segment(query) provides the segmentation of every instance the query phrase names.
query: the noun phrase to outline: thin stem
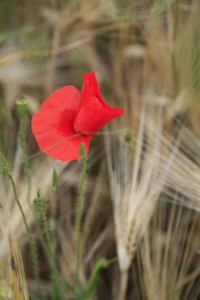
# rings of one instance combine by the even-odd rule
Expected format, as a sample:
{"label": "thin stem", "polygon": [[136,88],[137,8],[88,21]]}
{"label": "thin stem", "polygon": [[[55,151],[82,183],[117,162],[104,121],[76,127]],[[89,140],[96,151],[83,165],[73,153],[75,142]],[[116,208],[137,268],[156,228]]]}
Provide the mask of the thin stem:
{"label": "thin stem", "polygon": [[83,190],[87,172],[87,156],[85,156],[83,160],[82,171],[81,175],[79,188],[78,195],[77,203],[76,218],[76,276],[78,282],[79,280],[80,265],[81,251],[81,220],[82,216],[83,198]]}
{"label": "thin stem", "polygon": [[22,163],[24,170],[25,175],[27,178],[28,189],[27,190],[27,199],[30,206],[31,206],[30,202],[31,186],[31,182],[29,168],[28,160],[25,158],[27,157],[26,152],[26,144],[25,140],[26,128],[26,120],[22,120],[20,124],[19,137],[20,145],[22,153]]}
{"label": "thin stem", "polygon": [[[53,186],[52,193],[52,201],[51,205],[50,216],[52,220],[53,223],[53,225],[56,219],[56,199],[58,184],[58,176],[56,171],[54,168],[52,176],[52,188]],[[55,230],[55,226],[54,224],[52,231],[53,229],[53,233],[51,237],[52,239],[52,253],[55,254],[56,245]]]}
{"label": "thin stem", "polygon": [[[56,219],[56,195],[57,191],[56,186],[55,188],[53,188],[52,199],[51,214],[51,218],[53,223],[53,225]],[[56,241],[55,234],[55,224],[53,227],[53,235],[51,236],[52,240],[52,253],[55,254],[55,251],[57,243]]]}
{"label": "thin stem", "polygon": [[37,210],[35,210],[35,216],[37,228],[39,235],[41,238],[43,247],[49,261],[51,269],[53,274],[58,274],[55,257],[54,257],[52,249],[52,240],[48,222],[46,209],[45,206],[45,200],[39,190],[38,193],[38,198],[34,201],[39,200],[39,211],[41,214],[42,220],[42,224],[44,229],[45,239],[42,238],[42,232],[40,229],[39,223],[37,219]]}
{"label": "thin stem", "polygon": [[11,174],[8,174],[13,190],[15,199],[19,208],[20,212],[22,216],[26,231],[27,231],[29,241],[31,249],[32,257],[33,261],[34,275],[36,280],[39,281],[39,272],[38,257],[37,252],[36,245],[34,240],[30,229],[28,224],[26,220],[26,217],[19,199],[17,193],[15,183],[13,178]]}
{"label": "thin stem", "polygon": [[121,278],[120,276],[120,287],[119,300],[126,300],[126,295],[128,280],[128,270],[124,271],[123,270],[120,274]]}
{"label": "thin stem", "polygon": [[27,223],[25,214],[19,199],[17,192],[16,186],[12,175],[9,169],[9,167],[4,157],[0,151],[0,160],[2,164],[5,169],[7,175],[9,179],[13,190],[14,196],[15,199],[21,213],[25,228],[28,235],[29,242],[30,244],[33,262],[34,275],[37,282],[39,281],[39,269],[37,251],[36,246],[30,229],[28,223]]}
{"label": "thin stem", "polygon": [[48,222],[47,217],[45,206],[45,202],[44,204],[43,202],[41,210],[42,214],[43,225],[44,227],[46,238],[47,243],[49,250],[49,251],[53,257],[52,252],[52,248],[51,250],[52,246],[51,237],[50,233],[49,226]]}
{"label": "thin stem", "polygon": [[[52,286],[52,290],[53,292],[56,284],[57,290],[57,298],[59,293],[59,299],[63,299],[64,291],[61,280],[60,280],[58,271],[55,258],[52,252],[51,251],[51,245],[44,240],[42,232],[39,222],[36,222],[36,226],[40,241],[47,258],[51,271],[51,277],[53,285]],[[42,208],[41,212],[43,220],[43,226],[44,224],[44,219],[43,210]],[[46,232],[46,228],[45,230],[45,234],[47,234]],[[35,216],[36,217],[37,217],[36,213]],[[46,219],[45,223],[47,221]],[[45,215],[46,217],[46,212]],[[44,227],[46,227],[45,225]],[[47,240],[47,237],[46,238]]]}
{"label": "thin stem", "polygon": [[[37,193],[38,197],[34,200],[34,209],[36,224],[36,226],[40,241],[47,258],[50,268],[51,272],[52,288],[52,299],[64,299],[64,288],[62,282],[59,277],[59,274],[55,257],[52,250],[52,241],[51,234],[48,221],[47,214],[45,206],[45,200],[42,195],[39,189]],[[43,226],[45,236],[43,236],[41,225]],[[40,221],[40,220],[40,216],[42,219],[42,225]],[[38,215],[39,212],[39,217]]]}
{"label": "thin stem", "polygon": [[23,98],[18,98],[16,101],[19,119],[20,123],[19,132],[19,137],[18,135],[20,150],[21,148],[22,158],[22,164],[26,178],[27,178],[27,186],[28,184],[27,191],[27,198],[30,208],[31,206],[30,200],[31,188],[31,182],[29,166],[29,162],[27,158],[26,139],[27,128],[28,124],[28,120],[27,116],[28,112],[28,108],[27,99],[22,97]]}
{"label": "thin stem", "polygon": [[[45,249],[47,256],[48,259],[51,267],[53,276],[59,277],[58,276],[58,272],[56,263],[55,258],[53,254],[52,249],[51,237],[48,224],[46,212],[44,205],[43,203],[42,208],[42,214],[43,224],[45,232],[46,238],[47,243]],[[44,243],[45,245],[45,242]]]}

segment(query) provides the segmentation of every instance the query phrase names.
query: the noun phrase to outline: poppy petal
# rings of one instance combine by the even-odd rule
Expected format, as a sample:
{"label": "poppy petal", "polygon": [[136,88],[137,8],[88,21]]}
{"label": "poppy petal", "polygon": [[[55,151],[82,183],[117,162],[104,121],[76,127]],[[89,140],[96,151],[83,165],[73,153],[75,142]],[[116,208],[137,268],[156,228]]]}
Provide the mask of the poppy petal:
{"label": "poppy petal", "polygon": [[66,86],[53,92],[43,104],[39,112],[35,113],[32,119],[32,130],[34,134],[38,144],[39,148],[47,154],[52,157],[64,161],[75,160],[79,158],[79,148],[82,141],[85,145],[85,151],[87,152],[89,148],[90,138],[87,136],[81,136],[76,133],[73,126],[74,120],[76,115],[80,100],[80,93],[75,87],[71,86]]}
{"label": "poppy petal", "polygon": [[97,97],[90,97],[87,104],[80,108],[75,119],[74,126],[75,131],[78,133],[86,134],[90,136],[94,136],[96,133],[98,131],[108,122],[124,113],[122,109],[109,106],[107,103],[105,108],[102,104]]}
{"label": "poppy petal", "polygon": [[83,75],[84,79],[84,82],[82,90],[80,103],[79,108],[80,111],[80,108],[90,103],[91,97],[97,97],[97,98],[104,108],[105,108],[109,109],[110,107],[103,99],[101,96],[99,86],[95,76],[95,73],[93,72],[89,72]]}

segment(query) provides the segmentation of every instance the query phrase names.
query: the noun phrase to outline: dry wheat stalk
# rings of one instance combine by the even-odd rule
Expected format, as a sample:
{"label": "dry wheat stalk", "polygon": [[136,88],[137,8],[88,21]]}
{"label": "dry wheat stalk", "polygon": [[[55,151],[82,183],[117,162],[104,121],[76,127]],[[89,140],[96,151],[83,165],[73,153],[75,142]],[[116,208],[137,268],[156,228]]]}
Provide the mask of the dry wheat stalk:
{"label": "dry wheat stalk", "polygon": [[151,225],[146,232],[140,248],[140,258],[142,265],[142,273],[141,277],[143,281],[140,288],[145,291],[145,299],[149,300],[160,299],[166,300],[171,299],[175,300],[182,299],[190,299],[190,293],[199,293],[199,287],[194,284],[200,273],[200,267],[199,260],[196,260],[195,266],[193,263],[196,252],[199,246],[199,242],[193,244],[193,241],[198,237],[198,214],[191,211],[178,205],[165,202],[161,202],[159,205]]}
{"label": "dry wheat stalk", "polygon": [[[120,299],[125,299],[125,291],[128,277],[127,273],[130,266],[139,241],[146,231],[162,190],[169,171],[170,166],[173,160],[174,154],[172,153],[167,156],[168,160],[165,162],[165,166],[161,168],[162,148],[162,127],[159,113],[157,113],[157,117],[152,127],[149,121],[149,115],[147,115],[147,104],[142,106],[139,121],[139,129],[134,143],[128,144],[123,140],[123,136],[119,136],[118,139],[110,137],[106,140],[107,152],[110,175],[111,186],[114,214],[115,228],[119,265],[122,276],[121,285],[122,283]],[[151,117],[156,115],[152,110]]]}

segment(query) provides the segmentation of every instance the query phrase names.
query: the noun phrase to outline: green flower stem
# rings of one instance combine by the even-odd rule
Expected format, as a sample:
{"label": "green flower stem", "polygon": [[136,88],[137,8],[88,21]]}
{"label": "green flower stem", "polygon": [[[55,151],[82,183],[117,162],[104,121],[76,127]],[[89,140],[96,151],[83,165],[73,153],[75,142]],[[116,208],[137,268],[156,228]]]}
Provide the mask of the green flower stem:
{"label": "green flower stem", "polygon": [[26,150],[26,143],[25,139],[26,133],[26,128],[27,124],[26,119],[22,119],[20,123],[19,136],[19,141],[22,153],[22,163],[24,170],[24,172],[27,178],[28,187],[27,194],[27,198],[30,205],[31,184],[31,182],[29,168],[28,160],[25,158],[27,157]]}
{"label": "green flower stem", "polygon": [[35,242],[32,235],[31,231],[28,224],[26,220],[26,217],[24,212],[17,194],[15,183],[13,178],[11,174],[9,174],[9,178],[12,186],[15,198],[16,201],[22,216],[26,231],[27,231],[29,241],[31,249],[32,257],[33,260],[34,276],[37,281],[39,281],[39,268],[37,251]]}
{"label": "green flower stem", "polygon": [[[51,214],[50,216],[53,222],[55,222],[56,218],[56,201],[58,185],[58,176],[56,170],[56,169],[53,170],[52,183],[52,197],[51,210]],[[52,240],[52,250],[53,254],[55,254],[56,246],[57,242],[55,236],[55,229],[53,226],[53,235],[51,236]]]}
{"label": "green flower stem", "polygon": [[25,175],[27,178],[28,189],[27,190],[27,199],[30,206],[31,206],[30,202],[31,186],[31,181],[29,167],[29,162],[27,158],[26,139],[27,128],[28,124],[28,120],[27,116],[28,112],[28,103],[26,98],[18,98],[16,101],[18,114],[20,123],[19,132],[19,137],[18,135],[20,150],[21,148],[22,158],[22,164],[24,171]]}
{"label": "green flower stem", "polygon": [[[41,208],[40,206],[40,211],[42,218],[42,222],[44,227],[45,235],[46,239],[43,238],[42,230],[40,226],[39,221],[36,221],[36,226],[40,241],[47,258],[51,271],[52,287],[52,289],[53,295],[56,290],[56,296],[52,299],[56,298],[57,299],[63,299],[64,292],[63,285],[59,277],[59,275],[55,258],[52,251],[51,242],[51,237],[49,229],[47,217],[45,207],[43,202]],[[35,218],[37,218],[37,214],[35,211]]]}
{"label": "green flower stem", "polygon": [[[38,234],[39,232],[39,237],[41,238],[41,242],[47,257],[53,273],[57,273],[56,263],[52,250],[52,240],[48,222],[46,209],[45,206],[45,200],[40,191],[39,189],[38,192],[38,197],[34,200],[33,207],[35,214],[36,223]],[[42,220],[42,225],[44,230],[45,238],[43,238],[42,233],[42,231],[40,227],[40,222],[38,218],[38,213],[40,213]]]}
{"label": "green flower stem", "polygon": [[76,214],[76,276],[78,283],[79,281],[80,264],[81,254],[81,220],[82,216],[83,200],[83,193],[84,185],[87,173],[87,156],[85,156],[83,160],[81,177],[80,179],[80,183],[78,193],[77,205]]}
{"label": "green flower stem", "polygon": [[53,253],[52,246],[52,241],[49,228],[45,206],[44,202],[41,210],[43,223],[46,239],[47,243],[45,248],[45,240],[43,246],[47,256],[47,258],[49,262],[51,270],[52,278],[57,287],[58,289],[59,287],[59,293],[62,294],[63,292],[60,280],[55,257]]}
{"label": "green flower stem", "polygon": [[46,239],[49,250],[49,251],[53,257],[52,252],[52,241],[50,233],[49,226],[48,222],[47,217],[45,206],[45,202],[44,204],[43,202],[41,210],[43,223]]}
{"label": "green flower stem", "polygon": [[37,252],[36,245],[34,240],[30,229],[28,223],[27,223],[25,214],[21,204],[18,196],[16,187],[15,182],[11,173],[7,162],[5,158],[1,152],[0,153],[0,160],[5,171],[9,179],[13,190],[14,196],[15,199],[20,211],[28,237],[31,249],[32,256],[33,262],[34,275],[37,282],[39,281],[39,268]]}

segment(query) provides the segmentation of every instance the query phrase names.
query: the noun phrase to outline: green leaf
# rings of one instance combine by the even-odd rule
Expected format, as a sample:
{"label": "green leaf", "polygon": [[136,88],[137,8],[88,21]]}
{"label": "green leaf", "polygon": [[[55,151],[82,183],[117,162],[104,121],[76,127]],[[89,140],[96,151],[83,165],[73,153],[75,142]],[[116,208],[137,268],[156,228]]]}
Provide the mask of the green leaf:
{"label": "green leaf", "polygon": [[104,258],[99,258],[95,264],[90,277],[87,284],[86,288],[83,291],[83,292],[78,295],[77,299],[80,300],[87,300],[91,299],[91,297],[95,290],[98,279],[99,273],[102,268],[106,268],[112,263],[115,261],[116,261],[116,259],[112,260],[108,260]]}
{"label": "green leaf", "polygon": [[64,280],[64,285],[75,297],[77,295],[76,288],[72,285],[69,283],[65,281]]}

